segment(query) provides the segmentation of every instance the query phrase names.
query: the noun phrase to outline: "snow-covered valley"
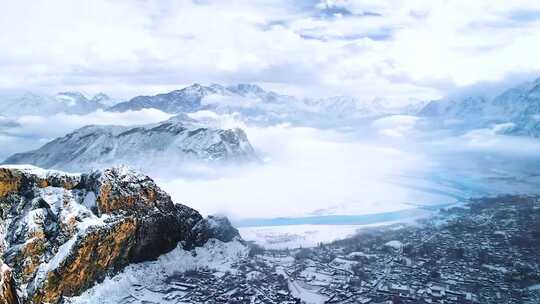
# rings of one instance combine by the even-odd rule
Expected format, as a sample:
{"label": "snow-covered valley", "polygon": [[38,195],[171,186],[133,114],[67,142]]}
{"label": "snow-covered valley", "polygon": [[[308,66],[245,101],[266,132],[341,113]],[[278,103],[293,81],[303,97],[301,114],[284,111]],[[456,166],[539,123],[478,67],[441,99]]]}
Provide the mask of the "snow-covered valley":
{"label": "snow-covered valley", "polygon": [[[111,108],[82,113],[60,112],[48,117],[26,112],[1,119],[0,127],[4,134],[0,139],[7,147],[0,152],[3,157],[48,143],[38,150],[12,156],[6,161],[77,171],[94,167],[127,164],[151,176],[178,202],[186,201],[204,214],[227,215],[244,233],[244,238],[275,246],[313,246],[314,240],[329,241],[346,236],[364,226],[411,220],[427,216],[436,208],[463,202],[469,198],[502,194],[537,194],[540,144],[534,137],[507,135],[508,123],[491,124],[471,123],[472,118],[459,116],[470,108],[489,104],[487,100],[470,98],[429,103],[424,109],[419,102],[413,112],[410,107],[390,108],[379,101],[368,102],[346,97],[302,99],[267,91],[255,85],[203,86],[196,84],[183,89],[153,96],[139,96]],[[516,89],[524,105],[536,102],[536,81]],[[257,161],[236,163],[207,161],[214,159],[230,159],[247,158]],[[497,109],[512,91],[495,100],[489,106]],[[531,112],[531,107],[514,107],[512,113]],[[187,159],[180,154],[197,155]]]}
{"label": "snow-covered valley", "polygon": [[540,178],[536,173],[540,165],[540,146],[534,139],[495,134],[481,130],[474,130],[463,135],[441,134],[435,130],[427,132],[420,121],[411,124],[412,117],[395,116],[370,121],[368,125],[352,131],[338,131],[282,125],[262,128],[242,125],[264,162],[236,168],[196,168],[197,178],[173,177],[160,178],[160,183],[172,196],[189,200],[195,208],[209,214],[226,214],[238,226],[243,237],[270,248],[309,246],[345,237],[368,225],[379,225],[387,223],[406,222],[429,215],[440,207],[460,203],[472,197],[494,196],[500,194],[533,194],[539,192],[538,185]]}

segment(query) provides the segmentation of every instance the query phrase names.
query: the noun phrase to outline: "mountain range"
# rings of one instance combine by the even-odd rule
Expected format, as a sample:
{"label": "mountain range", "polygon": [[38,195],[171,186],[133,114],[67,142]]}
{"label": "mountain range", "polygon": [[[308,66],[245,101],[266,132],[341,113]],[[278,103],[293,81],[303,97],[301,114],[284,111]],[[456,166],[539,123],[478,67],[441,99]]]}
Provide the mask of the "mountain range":
{"label": "mountain range", "polygon": [[[122,164],[128,164],[141,169],[161,167],[171,168],[188,160],[209,162],[254,161],[257,157],[244,131],[240,129],[225,129],[210,127],[209,123],[195,120],[186,115],[201,111],[208,111],[220,114],[236,114],[238,118],[250,123],[263,125],[283,123],[321,127],[359,126],[366,120],[397,114],[416,115],[429,124],[422,124],[430,129],[445,128],[461,132],[481,128],[490,128],[500,134],[540,137],[540,78],[507,90],[495,97],[469,96],[432,101],[426,104],[418,102],[402,107],[390,107],[383,99],[366,103],[347,96],[315,99],[302,99],[265,90],[254,84],[240,84],[232,86],[211,85],[207,86],[195,84],[179,90],[151,96],[138,96],[124,102],[117,103],[109,107],[104,104],[112,100],[104,94],[99,94],[90,99],[77,92],[60,93],[50,97],[26,94],[5,106],[3,114],[7,116],[16,116],[22,113],[40,115],[61,112],[76,114],[87,113],[100,109],[111,112],[137,111],[143,109],[157,109],[176,116],[160,123],[137,126],[86,126],[49,142],[37,150],[15,154],[5,160],[6,164],[31,164],[47,168],[54,168],[72,171]],[[0,120],[5,125],[20,124],[14,120]]]}
{"label": "mountain range", "polygon": [[445,123],[451,121],[451,126],[467,129],[498,126],[499,133],[511,135],[519,135],[536,137],[540,137],[540,78],[506,90],[493,98],[489,98],[482,96],[469,96],[458,98],[449,98],[430,102],[417,114],[422,117]]}
{"label": "mountain range", "polygon": [[427,102],[418,100],[402,106],[393,106],[385,100],[362,101],[356,98],[347,96],[338,96],[323,98],[299,98],[267,91],[254,84],[240,84],[229,86],[213,84],[207,86],[196,84],[177,90],[150,96],[137,96],[126,101],[119,102],[102,93],[89,98],[78,92],[63,92],[50,97],[31,93],[0,98],[0,109],[3,117],[14,117],[24,115],[49,115],[62,112],[72,114],[85,114],[99,109],[112,112],[136,111],[143,109],[156,109],[170,114],[191,113],[202,111],[209,111],[221,114],[238,114],[239,118],[251,123],[264,124],[288,123],[318,127],[353,125],[365,119],[397,114],[415,115],[432,120],[435,124],[449,121],[463,128],[473,128],[505,123],[511,123],[505,130],[508,134],[538,136],[539,132],[538,122],[540,114],[540,78],[512,88],[493,98],[489,98],[482,95],[472,95],[446,98]]}
{"label": "mountain range", "polygon": [[86,114],[100,109],[105,111],[116,112],[136,111],[143,109],[157,109],[170,114],[189,113],[200,111],[210,111],[221,114],[227,114],[238,113],[241,119],[254,123],[262,124],[289,123],[314,126],[322,126],[349,123],[368,117],[392,114],[415,114],[423,104],[419,102],[401,107],[391,106],[385,100],[377,99],[370,101],[364,101],[348,96],[338,96],[323,98],[300,98],[264,90],[255,84],[240,84],[228,86],[213,84],[206,86],[194,84],[187,87],[169,92],[150,96],[137,96],[126,101],[117,102],[101,92],[90,99],[80,92],[65,92],[50,96],[45,96],[27,92],[23,94],[0,97],[0,108],[2,116],[43,115],[50,115],[63,112],[70,114]]}
{"label": "mountain range", "polygon": [[255,84],[239,84],[231,86],[224,86],[216,84],[205,86],[195,84],[182,89],[152,96],[138,96],[109,108],[106,110],[118,112],[132,111],[150,108],[157,109],[169,113],[188,113],[206,110],[221,114],[229,114],[236,113],[240,114],[240,118],[253,123],[265,124],[286,123],[315,126],[328,126],[356,121],[364,118],[392,114],[413,114],[418,110],[408,105],[401,107],[390,107],[383,100],[377,99],[370,102],[365,102],[349,96],[338,96],[326,98],[299,98],[292,96],[279,94],[271,91],[266,91]]}
{"label": "mountain range", "polygon": [[113,105],[115,101],[105,94],[100,93],[90,98],[79,92],[72,91],[70,92],[61,92],[51,96],[37,94],[29,92],[8,96],[3,96],[0,100],[0,110],[3,116],[39,115],[52,115],[57,113],[80,114],[85,114],[93,112],[99,109],[104,109]]}
{"label": "mountain range", "polygon": [[158,168],[170,168],[189,160],[212,162],[228,162],[255,161],[257,157],[244,131],[240,129],[223,129],[213,128],[192,119],[182,113],[163,122],[139,126],[87,126],[74,131],[63,137],[58,138],[33,151],[15,154],[5,160],[5,164],[30,164],[46,168],[53,168],[79,172],[86,169],[107,167],[112,165],[127,164],[141,169]]}

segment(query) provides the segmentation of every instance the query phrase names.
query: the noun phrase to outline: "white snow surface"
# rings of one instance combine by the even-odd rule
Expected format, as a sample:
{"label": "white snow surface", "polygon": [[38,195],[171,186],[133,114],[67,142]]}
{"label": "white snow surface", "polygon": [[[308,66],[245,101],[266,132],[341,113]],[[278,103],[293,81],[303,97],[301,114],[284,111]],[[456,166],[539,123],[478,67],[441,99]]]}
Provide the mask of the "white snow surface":
{"label": "white snow surface", "polygon": [[329,298],[317,292],[322,288],[311,285],[306,284],[298,280],[294,280],[290,279],[286,271],[284,271],[283,267],[276,267],[276,273],[283,275],[287,280],[288,284],[288,288],[293,296],[300,299],[307,304],[322,304],[326,302]]}
{"label": "white snow surface", "polygon": [[60,113],[77,114],[85,114],[107,107],[101,102],[106,100],[97,96],[90,98],[79,92],[61,92],[51,96],[27,92],[23,92],[20,94],[15,94],[11,96],[1,96],[2,100],[0,104],[0,111],[7,116],[16,117],[26,115],[52,115]]}
{"label": "white snow surface", "polygon": [[238,229],[243,239],[247,241],[252,241],[265,248],[272,249],[290,249],[303,247],[304,248],[317,246],[321,242],[326,243],[352,236],[357,233],[360,229],[370,227],[392,224],[394,222],[385,222],[381,223],[368,225],[296,225],[278,226],[256,227],[241,227]]}
{"label": "white snow surface", "polygon": [[403,243],[399,241],[395,240],[391,240],[393,241],[390,241],[384,244],[387,245],[385,246],[391,247],[395,249],[399,249],[403,247]]}
{"label": "white snow surface", "polygon": [[88,290],[79,296],[68,299],[68,303],[105,303],[118,303],[130,300],[140,303],[148,302],[155,303],[179,303],[175,296],[182,296],[181,291],[169,291],[170,286],[164,281],[170,276],[193,269],[206,268],[217,270],[216,276],[228,271],[234,271],[231,264],[248,255],[248,248],[236,240],[225,243],[211,238],[204,246],[190,251],[183,250],[181,245],[169,253],[162,255],[155,261],[144,262],[127,266],[123,271]]}
{"label": "white snow surface", "polygon": [[[105,225],[105,220],[109,217],[108,215],[96,216],[86,205],[96,205],[95,199],[95,195],[91,192],[86,193],[78,190],[67,190],[63,188],[55,187],[39,188],[40,197],[51,206],[51,210],[61,223],[68,224],[75,219],[77,227],[77,233],[71,237],[68,241],[61,245],[55,255],[46,263],[41,264],[38,269],[34,281],[38,287],[45,278],[45,275],[50,271],[56,269],[68,256],[79,235],[84,235],[89,227],[96,226]],[[41,213],[46,212],[42,209],[38,209],[30,211],[25,219],[26,223],[30,231],[36,229],[42,229],[40,223],[44,217]],[[77,195],[84,196],[84,200]],[[83,201],[84,204],[78,203]]]}
{"label": "white snow surface", "polygon": [[147,172],[152,169],[163,170],[170,168],[174,172],[174,167],[189,161],[198,161],[202,162],[215,161],[228,162],[256,160],[256,156],[244,132],[240,129],[221,129],[209,127],[182,114],[162,122],[138,126],[92,125],[78,129],[61,138],[53,140],[37,150],[15,154],[6,159],[4,163],[13,164],[23,164],[28,163],[47,168],[57,168],[73,172],[81,170],[87,171],[94,168],[103,168],[125,164],[142,169]]}
{"label": "white snow surface", "polygon": [[43,169],[43,168],[28,164],[19,164],[15,165],[5,164],[1,164],[0,168],[10,169],[14,169],[29,174],[34,175],[40,178],[46,178],[49,176],[58,176],[63,175],[75,177],[79,177],[81,175],[78,173],[70,173],[58,170],[50,169]]}

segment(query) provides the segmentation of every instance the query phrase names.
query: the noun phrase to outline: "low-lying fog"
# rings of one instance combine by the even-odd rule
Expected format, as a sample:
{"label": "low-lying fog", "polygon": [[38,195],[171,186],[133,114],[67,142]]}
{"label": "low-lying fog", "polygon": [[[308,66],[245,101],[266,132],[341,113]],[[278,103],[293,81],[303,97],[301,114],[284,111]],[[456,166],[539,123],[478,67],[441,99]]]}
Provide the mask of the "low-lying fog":
{"label": "low-lying fog", "polygon": [[255,127],[237,123],[231,119],[220,119],[221,124],[227,127],[240,126],[245,129],[250,140],[263,160],[261,164],[224,168],[192,167],[197,171],[196,177],[159,178],[160,183],[177,201],[186,202],[205,213],[216,213],[225,214],[236,220],[248,218],[298,217],[325,215],[357,215],[386,212],[413,208],[420,205],[437,205],[454,202],[471,196],[494,195],[501,193],[530,192],[536,191],[539,179],[535,172],[540,163],[540,142],[534,139],[510,137],[495,134],[492,130],[476,130],[463,135],[451,135],[440,132],[425,131],[426,127],[418,118],[409,116],[393,116],[365,122],[366,124],[340,131],[282,125],[269,127]]}
{"label": "low-lying fog", "polygon": [[[419,206],[448,204],[473,196],[496,195],[502,193],[531,193],[539,191],[540,141],[536,139],[503,136],[490,129],[475,130],[461,135],[450,132],[432,130],[424,120],[410,116],[393,116],[369,120],[355,126],[338,130],[321,129],[286,125],[259,127],[243,123],[233,117],[202,112],[193,114],[194,118],[203,119],[221,127],[243,127],[261,159],[260,163],[245,165],[218,166],[195,164],[161,164],[145,169],[178,202],[187,204],[206,214],[224,214],[241,226],[255,219],[266,219],[283,217],[301,218],[322,216],[379,214],[411,209]],[[0,157],[38,147],[44,142],[87,124],[139,124],[162,121],[170,116],[155,109],[136,112],[118,113],[98,112],[86,115],[67,115],[49,118],[33,116],[1,121],[0,141],[4,147]]]}

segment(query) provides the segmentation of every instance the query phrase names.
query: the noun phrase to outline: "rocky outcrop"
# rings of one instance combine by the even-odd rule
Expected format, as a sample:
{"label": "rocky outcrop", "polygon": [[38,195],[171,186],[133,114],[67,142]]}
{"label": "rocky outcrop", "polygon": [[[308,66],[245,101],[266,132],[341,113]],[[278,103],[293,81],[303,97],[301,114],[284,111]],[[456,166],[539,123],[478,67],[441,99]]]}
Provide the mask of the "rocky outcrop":
{"label": "rocky outcrop", "polygon": [[29,166],[0,166],[0,205],[1,217],[0,228],[1,240],[0,253],[3,260],[0,303],[17,303],[19,294],[23,303],[58,303],[65,297],[75,296],[111,275],[116,273],[131,263],[154,259],[160,255],[173,249],[180,243],[183,248],[189,249],[205,244],[211,237],[226,241],[238,237],[238,233],[226,219],[215,220],[215,218],[203,219],[198,212],[186,206],[173,203],[168,195],[163,191],[148,177],[137,173],[123,166],[87,174],[69,174],[57,171],[48,171]]}
{"label": "rocky outcrop", "polygon": [[194,228],[195,231],[197,231],[197,237],[200,238],[199,243],[201,243],[205,240],[211,238],[217,239],[223,242],[227,242],[231,241],[236,238],[240,238],[239,231],[235,228],[234,228],[226,217],[214,216],[210,216],[204,221],[200,221]]}
{"label": "rocky outcrop", "polygon": [[12,275],[11,269],[5,264],[0,265],[0,304],[16,304],[20,303],[18,295],[16,291],[15,284]]}

